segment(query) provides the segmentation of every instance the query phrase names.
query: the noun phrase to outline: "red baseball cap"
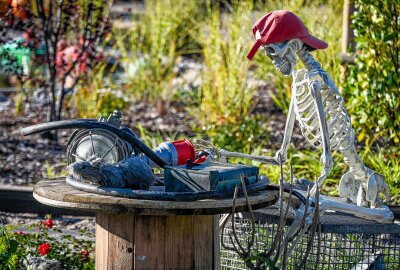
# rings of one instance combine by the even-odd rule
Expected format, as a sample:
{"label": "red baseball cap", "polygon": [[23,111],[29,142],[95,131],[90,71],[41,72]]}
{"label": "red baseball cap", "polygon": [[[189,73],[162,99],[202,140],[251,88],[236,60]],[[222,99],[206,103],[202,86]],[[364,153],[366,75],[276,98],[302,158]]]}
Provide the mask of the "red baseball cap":
{"label": "red baseball cap", "polygon": [[321,40],[313,36],[309,33],[307,28],[301,20],[296,15],[289,11],[283,10],[276,10],[260,18],[253,26],[253,33],[256,38],[256,42],[246,57],[251,60],[261,45],[266,45],[278,42],[282,42],[296,38],[298,38],[315,50],[316,49],[324,49],[328,47],[328,44]]}

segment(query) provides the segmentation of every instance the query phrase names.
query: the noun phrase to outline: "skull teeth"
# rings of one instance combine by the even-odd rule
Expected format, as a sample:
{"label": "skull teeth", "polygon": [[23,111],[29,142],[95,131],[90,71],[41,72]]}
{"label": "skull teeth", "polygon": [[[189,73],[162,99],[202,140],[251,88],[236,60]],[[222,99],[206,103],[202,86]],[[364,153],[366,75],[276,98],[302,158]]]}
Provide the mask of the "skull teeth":
{"label": "skull teeth", "polygon": [[287,74],[289,72],[290,68],[290,63],[286,61],[283,61],[277,65],[276,68],[281,72],[284,74]]}

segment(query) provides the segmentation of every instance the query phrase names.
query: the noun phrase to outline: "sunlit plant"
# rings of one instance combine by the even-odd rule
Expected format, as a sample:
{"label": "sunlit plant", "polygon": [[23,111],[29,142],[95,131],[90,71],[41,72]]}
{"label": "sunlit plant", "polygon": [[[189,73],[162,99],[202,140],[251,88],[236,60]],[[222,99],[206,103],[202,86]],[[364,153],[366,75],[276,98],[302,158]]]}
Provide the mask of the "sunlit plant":
{"label": "sunlit plant", "polygon": [[[56,225],[51,218],[47,219],[22,230],[13,226],[0,227],[0,269],[25,269],[31,265],[34,261],[44,260],[50,263],[58,264],[63,269],[94,269],[94,242],[80,238],[78,239],[71,235],[63,234],[59,226]],[[85,230],[79,230],[83,236],[89,233]],[[52,236],[50,232],[62,234],[58,237]]]}

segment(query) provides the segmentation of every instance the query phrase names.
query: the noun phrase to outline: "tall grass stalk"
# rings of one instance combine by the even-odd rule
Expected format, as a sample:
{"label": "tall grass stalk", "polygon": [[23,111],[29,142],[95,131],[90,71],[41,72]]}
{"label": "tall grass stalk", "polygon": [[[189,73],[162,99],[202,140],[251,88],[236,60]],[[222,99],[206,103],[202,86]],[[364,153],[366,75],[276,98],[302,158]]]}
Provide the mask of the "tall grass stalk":
{"label": "tall grass stalk", "polygon": [[216,124],[239,123],[241,119],[250,112],[254,104],[254,95],[255,89],[249,86],[247,81],[249,73],[249,63],[246,59],[247,47],[250,41],[249,35],[243,34],[248,32],[251,27],[251,20],[249,15],[253,6],[248,1],[234,1],[231,12],[228,17],[220,13],[220,10],[214,7],[209,7],[211,16],[210,20],[203,23],[202,31],[199,37],[199,41],[203,48],[203,60],[205,67],[203,71],[199,95],[200,106],[195,115],[200,118],[203,125],[210,124]]}
{"label": "tall grass stalk", "polygon": [[178,56],[185,53],[186,45],[190,40],[196,26],[196,14],[199,14],[199,1],[169,0],[164,1],[152,0],[145,0],[145,10],[143,16],[134,22],[132,28],[127,35],[120,35],[117,44],[119,51],[121,51],[128,70],[128,83],[132,92],[137,99],[146,100],[151,102],[160,101],[164,103],[168,103],[173,95],[174,90],[171,84],[171,80],[176,77],[174,70]]}

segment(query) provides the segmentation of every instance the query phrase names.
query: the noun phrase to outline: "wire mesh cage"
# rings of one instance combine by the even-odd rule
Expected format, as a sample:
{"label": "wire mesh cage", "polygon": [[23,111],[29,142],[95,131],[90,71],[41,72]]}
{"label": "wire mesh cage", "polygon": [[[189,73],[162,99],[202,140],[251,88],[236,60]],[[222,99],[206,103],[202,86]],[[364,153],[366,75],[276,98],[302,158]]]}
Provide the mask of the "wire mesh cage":
{"label": "wire mesh cage", "polygon": [[[308,238],[308,234],[304,235],[294,249],[287,261],[286,269],[352,269],[356,270],[367,269],[400,269],[400,224],[396,222],[392,224],[379,224],[344,214],[333,213],[325,214],[321,220],[321,231],[315,235],[315,241],[308,254],[305,265],[299,268],[299,264],[306,252]],[[266,209],[255,211],[255,233],[254,256],[269,248],[276,234],[279,218],[274,210]],[[242,259],[233,251],[225,249],[221,246],[220,257],[220,261],[221,269],[247,269]],[[246,242],[246,238],[252,229],[251,222],[246,213],[239,213],[235,215],[234,222],[236,233],[241,241]],[[232,231],[232,223],[230,220],[222,233],[223,242],[228,246],[232,245],[229,239],[229,235]],[[285,225],[285,231],[289,228],[290,222]],[[321,238],[317,246],[317,238]]]}

